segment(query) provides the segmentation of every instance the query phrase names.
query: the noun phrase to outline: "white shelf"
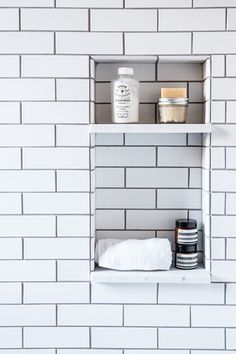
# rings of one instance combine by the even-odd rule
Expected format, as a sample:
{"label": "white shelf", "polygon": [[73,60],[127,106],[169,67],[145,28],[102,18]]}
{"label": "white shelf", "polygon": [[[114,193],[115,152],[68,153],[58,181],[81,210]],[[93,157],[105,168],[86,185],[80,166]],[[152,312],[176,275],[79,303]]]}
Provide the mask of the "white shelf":
{"label": "white shelf", "polygon": [[90,124],[90,133],[212,133],[212,125],[209,123],[205,124]]}
{"label": "white shelf", "polygon": [[91,272],[91,282],[94,283],[181,283],[196,284],[211,283],[211,278],[210,273],[202,266],[200,266],[193,270],[180,270],[173,267],[168,271],[121,271],[113,270],[102,268],[96,267],[95,271]]}

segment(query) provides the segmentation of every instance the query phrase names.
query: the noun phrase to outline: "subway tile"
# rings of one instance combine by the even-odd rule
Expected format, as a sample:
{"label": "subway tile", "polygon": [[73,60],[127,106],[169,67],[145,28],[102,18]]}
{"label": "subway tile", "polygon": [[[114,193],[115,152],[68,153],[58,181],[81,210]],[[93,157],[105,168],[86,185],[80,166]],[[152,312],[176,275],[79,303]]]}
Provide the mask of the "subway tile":
{"label": "subway tile", "polygon": [[159,147],[158,150],[158,165],[161,166],[173,166],[194,167],[201,167],[201,148],[197,147]]}
{"label": "subway tile", "polygon": [[[235,53],[236,45],[236,33],[234,32],[225,32],[221,31],[223,32],[199,32],[193,33],[193,53],[196,54],[226,54]],[[221,91],[224,92],[224,90]]]}
{"label": "subway tile", "polygon": [[0,102],[0,124],[1,124],[8,123],[6,124],[15,123],[20,123],[20,103],[18,102]]}
{"label": "subway tile", "polygon": [[236,329],[226,329],[226,348],[229,349],[236,349],[236,338],[235,333],[236,335]]}
{"label": "subway tile", "polygon": [[172,7],[176,8],[181,7],[191,7],[192,5],[190,0],[146,0],[144,4],[142,0],[126,0],[126,7],[137,8],[141,7],[142,8],[160,8],[164,7],[165,8]]}
{"label": "subway tile", "polygon": [[[214,0],[214,7],[234,7],[235,5],[235,4],[234,0]],[[194,1],[193,3],[194,7],[211,7],[212,5],[212,0],[192,0]]]}
{"label": "subway tile", "polygon": [[[235,169],[236,167],[235,150],[235,148],[227,148],[226,151],[226,168],[231,168]],[[230,177],[230,174],[232,178],[231,172],[233,174],[234,171],[227,171],[229,174]]]}
{"label": "subway tile", "polygon": [[96,210],[96,225],[97,229],[123,229],[124,227],[124,211],[122,210]]}
{"label": "subway tile", "polygon": [[157,14],[156,10],[128,10],[130,9],[114,10],[108,9],[106,10],[91,10],[91,31],[120,31],[124,32],[133,31],[137,31],[141,32],[146,31],[157,31]]}
{"label": "subway tile", "polygon": [[212,191],[219,192],[232,192],[236,191],[235,179],[236,177],[236,171],[232,171],[220,170],[222,171],[217,170],[213,170],[211,173],[211,181]]}
{"label": "subway tile", "polygon": [[33,192],[40,191],[55,191],[55,173],[52,171],[25,171],[0,171],[0,191],[5,192],[5,191],[12,192],[35,191]]}
{"label": "subway tile", "polygon": [[223,215],[225,216],[212,216],[211,221],[212,219],[212,236],[215,237],[236,237],[236,231],[235,233],[236,224],[236,220],[235,216],[229,216]]}
{"label": "subway tile", "polygon": [[66,237],[67,236],[73,236],[77,237],[82,236],[86,237],[90,236],[90,221],[89,216],[83,215],[78,215],[74,216],[70,215],[58,215],[57,218],[57,228],[58,236]]}
{"label": "subway tile", "polygon": [[58,260],[57,263],[57,275],[58,281],[89,281],[90,279],[90,261],[86,260]]}
{"label": "subway tile", "polygon": [[104,346],[112,348],[141,348],[139,349],[146,348],[157,348],[157,330],[154,328],[119,328],[121,327],[113,328],[105,327],[101,328],[97,327],[93,327],[91,332],[92,342],[92,347],[99,348],[103,348]]}
{"label": "subway tile", "polygon": [[186,209],[201,209],[201,190],[199,189],[160,189],[157,193],[157,204],[158,208],[170,208],[177,209],[175,208]]}
{"label": "subway tile", "polygon": [[227,123],[235,123],[236,121],[236,102],[232,101],[228,101],[230,102],[227,102],[227,114],[226,119]]}
{"label": "subway tile", "polygon": [[[61,303],[87,303],[89,300],[89,283],[81,283],[71,282],[73,283],[67,282],[38,283],[24,283],[24,304],[41,304],[46,303],[50,304]],[[42,306],[37,306],[40,308]]]}
{"label": "subway tile", "polygon": [[22,57],[22,77],[65,77],[69,78],[82,77],[89,77],[89,60],[88,56],[76,56],[62,55],[64,56],[56,55],[30,55]]}
{"label": "subway tile", "polygon": [[82,7],[89,8],[122,8],[123,6],[123,0],[113,0],[111,4],[110,0],[99,0],[99,2],[96,0],[57,0],[57,7],[79,7],[84,8]]}
{"label": "subway tile", "polygon": [[221,9],[170,9],[166,10],[159,10],[159,31],[202,31],[225,30],[225,10]]}
{"label": "subway tile", "polygon": [[155,152],[155,148],[149,147],[96,147],[96,166],[119,166],[155,166],[156,160]]}
{"label": "subway tile", "polygon": [[46,30],[51,31],[59,31],[88,30],[88,11],[84,9],[67,9],[65,8],[61,9],[21,9],[21,30],[38,30],[42,31]]}
{"label": "subway tile", "polygon": [[0,233],[0,237],[32,237],[36,236],[44,237],[46,236],[51,237],[55,236],[55,216],[39,216],[23,215],[13,216],[7,215],[5,216],[0,216],[0,226],[1,224]]}
{"label": "subway tile", "polygon": [[211,214],[224,214],[225,212],[225,194],[223,193],[211,193]]}
{"label": "subway tile", "polygon": [[124,309],[124,326],[149,326],[154,327],[158,326],[162,327],[167,326],[189,326],[189,320],[190,316],[189,311],[189,306],[184,306],[178,305],[180,306],[156,305],[127,305]]}
{"label": "subway tile", "polygon": [[68,33],[64,32],[58,32],[56,39],[56,52],[62,54],[103,54],[101,55],[110,54],[123,54],[122,41],[122,33],[108,33],[98,32],[94,33],[90,32],[79,33],[73,32]]}
{"label": "subway tile", "polygon": [[55,350],[53,349],[16,349],[7,349],[3,351],[2,350],[2,354],[55,354]]}
{"label": "subway tile", "polygon": [[115,188],[120,187],[124,187],[124,169],[120,168],[96,168],[96,186],[97,188],[106,187]]}
{"label": "subway tile", "polygon": [[228,124],[226,125],[215,125],[215,129],[212,135],[212,146],[235,146],[236,130],[236,125]]}
{"label": "subway tile", "polygon": [[0,326],[32,326],[39,325],[37,326],[46,325],[56,325],[56,310],[55,306],[51,305],[25,305],[22,304],[18,305],[0,305]]}
{"label": "subway tile", "polygon": [[21,283],[13,283],[7,282],[5,283],[1,283],[0,286],[0,304],[21,304],[22,300],[22,288]]}
{"label": "subway tile", "polygon": [[[188,187],[188,170],[185,168],[128,168],[126,171],[126,187],[142,187],[165,188],[179,187],[178,188]],[[174,174],[175,178],[172,178]]]}
{"label": "subway tile", "polygon": [[220,77],[225,76],[225,59],[224,55],[213,55],[212,58],[212,62],[211,60],[212,66],[212,77]]}
{"label": "subway tile", "polygon": [[89,238],[66,238],[35,238],[33,239],[29,238],[25,240],[24,245],[24,255],[25,259],[79,259],[77,258],[84,259],[89,259]]}
{"label": "subway tile", "polygon": [[224,284],[180,284],[182,285],[176,284],[160,284],[159,287],[158,299],[158,303],[175,304],[173,303],[182,304],[224,304]]}
{"label": "subway tile", "polygon": [[19,30],[19,10],[17,9],[0,9],[0,30],[6,31],[10,30],[9,31],[15,30],[15,31]]}
{"label": "subway tile", "polygon": [[[178,328],[159,328],[159,348],[165,348],[182,349],[184,348],[189,349],[193,348],[198,349],[224,349],[224,329],[202,328],[186,328],[182,329]],[[201,340],[198,339],[201,338]]]}
{"label": "subway tile", "polygon": [[21,155],[20,148],[0,148],[0,169],[20,169],[21,167]]}
{"label": "subway tile", "polygon": [[[19,77],[20,73],[20,67],[19,56],[7,55],[5,55],[0,57],[0,75],[2,78],[7,77]],[[0,10],[0,27],[1,25],[1,11],[3,10]],[[4,106],[3,107],[7,105],[3,103],[0,104]],[[8,19],[10,18],[6,17],[7,20],[10,20]],[[14,103],[12,104],[11,102],[11,105],[14,105]]]}
{"label": "subway tile", "polygon": [[[57,190],[60,191],[68,192],[69,191],[73,192],[82,191],[89,191],[89,171],[83,170],[85,171],[73,171],[59,170],[61,171],[57,171]],[[0,175],[1,177],[1,173],[0,171]]]}
{"label": "subway tile", "polygon": [[21,214],[22,212],[21,200],[21,196],[20,193],[0,193],[0,214]]}
{"label": "subway tile", "polygon": [[85,169],[89,169],[89,148],[77,148],[73,147],[67,148],[62,148],[58,147],[56,148],[28,148],[23,150],[23,165],[25,169],[71,169],[78,169],[76,168]]}
{"label": "subway tile", "polygon": [[224,169],[225,167],[225,149],[222,147],[212,147],[211,150],[211,167],[214,169]]}
{"label": "subway tile", "polygon": [[117,283],[109,284],[96,283],[92,283],[92,303],[99,303],[103,304],[114,303],[119,303],[123,304],[130,303],[134,304],[135,303],[145,303],[143,304],[152,303],[156,303],[156,284],[145,284],[145,288],[142,284],[121,284]]}
{"label": "subway tile", "polygon": [[[60,101],[79,101],[83,100],[88,101],[89,99],[89,80],[87,79],[78,79],[70,78],[68,79],[57,79],[57,100]],[[87,107],[86,103],[81,103],[80,106],[81,106],[80,110],[81,110],[83,106]],[[84,118],[82,113],[80,118],[76,116],[77,118],[83,120]],[[83,71],[83,75],[81,76],[85,76],[85,71]]]}
{"label": "subway tile", "polygon": [[34,261],[24,260],[14,260],[16,261],[10,260],[12,261],[0,261],[1,266],[0,269],[0,280],[3,281],[55,281],[55,263],[52,261],[40,261],[32,260]]}
{"label": "subway tile", "polygon": [[175,225],[175,218],[186,218],[186,211],[180,210],[127,210],[127,229],[148,229],[146,230],[153,229],[174,229]]}
{"label": "subway tile", "polygon": [[235,87],[236,83],[236,78],[216,78],[212,79],[212,98],[215,99],[227,100],[228,99],[236,99],[236,95],[233,88]]}
{"label": "subway tile", "polygon": [[159,146],[166,145],[186,145],[186,135],[184,134],[158,134],[147,133],[149,134],[142,133],[140,134],[126,134],[125,137],[125,144],[128,145],[155,145]]}
{"label": "subway tile", "polygon": [[227,9],[227,29],[230,30],[236,30],[236,24],[235,26],[236,18],[236,9]]}
{"label": "subway tile", "polygon": [[63,325],[68,326],[66,325],[91,326],[122,326],[122,305],[95,305],[89,304],[91,305],[60,305],[58,309],[58,321],[59,325]]}
{"label": "subway tile", "polygon": [[89,123],[89,104],[86,102],[24,102],[22,105],[22,115],[23,123],[64,123],[68,124],[79,123]]}
{"label": "subway tile", "polygon": [[189,102],[202,102],[203,100],[203,84],[200,82],[190,82],[189,85]]}
{"label": "subway tile", "polygon": [[232,214],[230,215],[234,214],[235,216],[236,212],[236,194],[232,193],[227,193],[226,196],[226,214]]}
{"label": "subway tile", "polygon": [[89,126],[87,125],[58,125],[56,129],[57,145],[58,146],[89,146]]}
{"label": "subway tile", "polygon": [[96,194],[96,207],[100,209],[114,208],[118,209],[127,208],[155,208],[155,190],[150,190],[128,189],[97,189]]}
{"label": "subway tile", "polygon": [[4,238],[0,239],[0,259],[21,259],[22,257],[22,240],[20,239],[11,239]]}
{"label": "subway tile", "polygon": [[5,54],[52,54],[54,51],[54,40],[53,33],[31,32],[24,32],[18,31],[20,32],[4,32],[0,33],[0,53]]}
{"label": "subway tile", "polygon": [[227,284],[226,287],[226,304],[236,304],[236,284]]}
{"label": "subway tile", "polygon": [[89,328],[78,327],[74,327],[28,327],[24,328],[24,344],[25,348],[53,348],[58,347],[56,348],[65,347],[70,348],[79,347],[83,348],[84,347],[89,347]]}
{"label": "subway tile", "polygon": [[191,311],[191,316],[192,326],[195,327],[234,327],[236,323],[236,307],[232,306],[192,306]]}
{"label": "subway tile", "polygon": [[[99,230],[97,231],[96,232],[96,236],[100,239],[114,238],[114,239],[118,238],[119,239],[137,239],[154,238],[155,236],[155,231],[153,230],[145,231],[147,230],[142,231],[138,230]],[[171,233],[170,231],[169,234]]]}
{"label": "subway tile", "polygon": [[33,126],[21,125],[1,125],[0,136],[0,145],[3,146],[50,146],[54,145],[54,130],[53,126],[49,126],[37,125]]}
{"label": "subway tile", "polygon": [[220,260],[213,260],[212,263],[212,273],[211,271],[212,277],[212,281],[215,282],[236,282],[236,277],[235,268],[236,262],[227,260],[228,261]]}
{"label": "subway tile", "polygon": [[226,258],[228,259],[232,259],[236,260],[236,239],[234,239],[228,238],[227,241],[227,247]]}
{"label": "subway tile", "polygon": [[25,193],[23,197],[24,211],[25,214],[70,214],[89,213],[89,193]]}
{"label": "subway tile", "polygon": [[[171,63],[166,63],[160,62],[157,67],[158,73],[158,80],[161,81],[171,81],[169,82],[178,81],[200,81],[202,78],[202,68],[201,64],[197,63],[175,63],[174,65]],[[162,11],[166,11],[168,12],[173,10],[161,10],[162,13]],[[162,84],[161,82],[161,87],[163,87]],[[194,83],[189,83],[192,84]]]}
{"label": "subway tile", "polygon": [[23,329],[15,327],[17,328],[0,328],[0,348],[21,348],[22,346],[22,330]]}
{"label": "subway tile", "polygon": [[156,54],[156,53],[168,55],[169,54],[190,54],[191,50],[191,40],[190,33],[130,33],[125,34],[125,54],[135,54],[139,55],[144,54]]}
{"label": "subway tile", "polygon": [[103,133],[105,134],[102,133],[98,134],[97,135],[95,138],[96,143],[94,144],[97,146],[106,146],[106,145],[110,146],[110,145],[114,146],[119,145],[123,145],[123,134],[121,133],[116,133],[112,134],[112,136],[109,134]]}
{"label": "subway tile", "polygon": [[214,259],[225,259],[225,239],[217,238],[212,238],[211,241],[211,258]]}
{"label": "subway tile", "polygon": [[[187,350],[164,350],[158,349],[160,350],[150,350],[149,349],[148,354],[189,354],[189,351]],[[142,350],[136,349],[138,350],[126,350],[125,349],[124,354],[146,354],[147,352],[146,350]],[[210,354],[214,354],[216,353],[212,353]],[[223,353],[218,353],[221,354]],[[204,352],[203,354],[205,354]],[[227,354],[226,352],[225,354]]]}
{"label": "subway tile", "polygon": [[202,170],[201,168],[191,168],[189,171],[190,175],[189,176],[190,178],[189,183],[189,187],[192,188],[201,188],[201,184]]}
{"label": "subway tile", "polygon": [[221,101],[212,101],[211,104],[211,122],[214,123],[224,123],[225,121],[225,102]]}
{"label": "subway tile", "polygon": [[54,5],[54,0],[41,0],[37,1],[33,0],[11,0],[10,4],[8,0],[2,0],[1,3],[0,7],[53,7]]}
{"label": "subway tile", "polygon": [[[47,100],[55,100],[55,84],[52,79],[40,79],[26,78],[28,79],[23,78],[15,79],[11,78],[7,79],[4,79],[0,79],[0,94],[1,100],[6,101],[12,101],[16,100],[23,101],[29,101],[36,100],[40,101]],[[1,32],[0,34],[0,41],[1,39]]]}

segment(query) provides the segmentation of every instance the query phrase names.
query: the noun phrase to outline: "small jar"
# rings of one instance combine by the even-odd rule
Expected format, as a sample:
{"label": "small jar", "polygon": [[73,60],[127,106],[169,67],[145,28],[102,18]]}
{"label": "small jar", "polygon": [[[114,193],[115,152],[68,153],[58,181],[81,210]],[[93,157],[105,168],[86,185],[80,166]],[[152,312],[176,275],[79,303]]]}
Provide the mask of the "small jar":
{"label": "small jar", "polygon": [[198,240],[198,234],[197,221],[194,219],[178,219],[176,220],[175,237],[176,243],[185,245],[192,244],[197,244]]}
{"label": "small jar", "polygon": [[181,269],[189,270],[197,268],[198,263],[197,244],[189,245],[184,245],[176,244],[176,249],[175,264],[176,268]]}
{"label": "small jar", "polygon": [[159,106],[159,111],[160,123],[186,123],[187,113],[188,103],[188,99],[186,98],[160,98],[159,101],[158,108]]}

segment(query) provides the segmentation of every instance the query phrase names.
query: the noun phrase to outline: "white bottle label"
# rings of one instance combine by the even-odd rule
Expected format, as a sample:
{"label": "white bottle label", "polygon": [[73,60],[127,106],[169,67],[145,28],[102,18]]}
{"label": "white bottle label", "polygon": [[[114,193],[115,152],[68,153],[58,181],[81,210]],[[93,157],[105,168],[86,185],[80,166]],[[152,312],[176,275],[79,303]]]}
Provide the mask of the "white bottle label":
{"label": "white bottle label", "polygon": [[138,81],[131,79],[121,79],[113,82],[113,121],[117,123],[133,123],[138,122]]}

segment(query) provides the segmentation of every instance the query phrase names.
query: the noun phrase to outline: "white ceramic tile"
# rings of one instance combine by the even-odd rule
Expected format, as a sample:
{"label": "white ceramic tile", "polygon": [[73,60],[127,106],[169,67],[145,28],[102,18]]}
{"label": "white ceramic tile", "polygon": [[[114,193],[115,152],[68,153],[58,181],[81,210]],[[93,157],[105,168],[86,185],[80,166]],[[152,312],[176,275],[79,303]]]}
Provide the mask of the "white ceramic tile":
{"label": "white ceramic tile", "polygon": [[211,241],[211,255],[212,259],[225,259],[225,239],[216,238],[212,238]]}
{"label": "white ceramic tile", "polygon": [[192,306],[191,310],[191,314],[192,326],[195,327],[203,326],[206,327],[233,327],[235,326],[236,318],[236,307],[234,306]]}
{"label": "white ceramic tile", "polygon": [[225,32],[221,31],[223,32],[197,32],[193,34],[193,53],[196,54],[210,54],[208,53],[216,54],[235,53],[235,48],[234,44],[236,43],[235,38],[236,40],[236,34],[233,32]]}

